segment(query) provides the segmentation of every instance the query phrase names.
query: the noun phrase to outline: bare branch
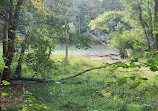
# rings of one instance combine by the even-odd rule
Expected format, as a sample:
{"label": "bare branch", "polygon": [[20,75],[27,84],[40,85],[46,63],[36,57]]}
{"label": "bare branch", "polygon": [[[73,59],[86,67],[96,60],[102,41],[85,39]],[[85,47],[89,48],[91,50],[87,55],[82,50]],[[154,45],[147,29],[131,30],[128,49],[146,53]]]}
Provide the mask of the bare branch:
{"label": "bare branch", "polygon": [[113,65],[117,63],[125,63],[130,61],[119,61],[121,62],[116,62],[103,66],[91,68],[82,72],[76,74],[65,78],[60,79],[60,81],[65,80],[67,80],[78,76],[83,74],[84,73],[94,70],[99,69],[105,68],[109,66]]}

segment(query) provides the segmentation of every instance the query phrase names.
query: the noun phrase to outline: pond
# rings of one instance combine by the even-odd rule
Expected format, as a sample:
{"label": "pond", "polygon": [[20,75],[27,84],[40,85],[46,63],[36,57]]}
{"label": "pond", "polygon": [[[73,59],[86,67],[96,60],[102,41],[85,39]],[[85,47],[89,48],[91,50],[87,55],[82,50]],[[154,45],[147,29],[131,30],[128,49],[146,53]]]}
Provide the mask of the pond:
{"label": "pond", "polygon": [[[71,54],[85,56],[86,58],[98,60],[110,60],[114,61],[117,60],[121,61],[122,60],[119,56],[117,50],[111,47],[104,45],[91,45],[91,48],[87,49],[88,50],[83,49],[79,49],[77,48],[73,45],[69,46],[69,54]],[[65,45],[58,45],[55,47],[55,51],[54,49],[53,54],[65,54]]]}
{"label": "pond", "polygon": [[[105,55],[114,54],[118,54],[117,50],[111,47],[104,45],[91,45],[91,48],[87,49],[88,50],[82,49],[77,49],[74,45],[70,45],[72,46],[69,46],[69,54],[82,55]],[[55,51],[54,49],[53,54],[65,54],[65,45],[58,45],[55,47]]]}

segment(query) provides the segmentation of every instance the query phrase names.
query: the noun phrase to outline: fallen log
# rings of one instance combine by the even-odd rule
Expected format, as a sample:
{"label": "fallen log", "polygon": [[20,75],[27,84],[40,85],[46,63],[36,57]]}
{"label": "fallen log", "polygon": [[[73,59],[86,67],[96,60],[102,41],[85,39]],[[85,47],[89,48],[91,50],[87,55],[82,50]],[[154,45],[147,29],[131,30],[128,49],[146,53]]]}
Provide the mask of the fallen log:
{"label": "fallen log", "polygon": [[[99,69],[105,68],[109,66],[113,65],[117,63],[126,63],[131,61],[119,61],[121,62],[116,62],[103,66],[91,68],[76,74],[65,78],[60,79],[59,81],[67,80],[78,76],[83,74],[84,73],[94,70]],[[59,84],[60,82],[59,83],[53,80],[46,80],[37,78],[33,78],[21,77],[14,77],[16,78],[11,78],[7,81],[12,81],[10,80],[17,81],[21,80],[26,81],[34,81],[43,83],[50,82],[54,82]]]}
{"label": "fallen log", "polygon": [[26,81],[34,81],[43,83],[50,82],[56,82],[53,80],[47,80],[38,78],[34,78],[20,77],[13,77],[15,78],[11,78],[7,81],[17,81],[21,80]]}
{"label": "fallen log", "polygon": [[121,62],[116,62],[103,66],[91,68],[84,71],[71,76],[64,78],[63,78],[58,81],[66,80],[76,77],[83,74],[84,73],[94,70],[99,69],[105,68],[109,66],[113,65],[117,63],[122,63],[131,62],[129,61],[119,61]]}

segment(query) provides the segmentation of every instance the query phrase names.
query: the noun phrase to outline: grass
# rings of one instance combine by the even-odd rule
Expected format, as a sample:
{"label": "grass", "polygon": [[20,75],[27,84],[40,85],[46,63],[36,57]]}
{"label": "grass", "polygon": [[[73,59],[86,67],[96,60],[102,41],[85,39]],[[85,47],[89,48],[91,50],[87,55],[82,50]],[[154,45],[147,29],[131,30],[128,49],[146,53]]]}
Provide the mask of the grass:
{"label": "grass", "polygon": [[[21,111],[25,107],[30,108],[29,111],[34,108],[38,106],[38,111],[47,111],[48,109],[51,111],[134,111],[132,110],[139,111],[154,111],[158,110],[157,102],[158,98],[157,90],[158,86],[158,80],[157,74],[150,71],[144,67],[140,69],[126,69],[120,68],[113,73],[104,71],[105,69],[96,70],[89,72],[85,73],[82,75],[72,79],[63,81],[62,80],[61,84],[55,83],[46,83],[28,82],[22,81],[14,82],[11,86],[3,87],[2,86],[0,90],[3,92],[7,92],[11,95],[9,97],[5,97],[5,99],[8,103],[5,104],[5,108],[6,108],[10,111]],[[90,68],[99,66],[105,63],[102,61],[96,60],[92,60],[85,58],[81,56],[71,55],[69,57],[69,64],[65,66],[62,62],[65,55],[60,54],[56,54],[51,56],[59,66],[58,72],[58,76],[53,78],[56,81],[64,77],[68,77],[69,76]],[[130,86],[135,82],[129,79],[128,78],[128,83],[120,86],[119,88],[117,84],[107,84],[108,81],[116,82],[124,77],[130,77],[132,76],[136,76],[136,81],[142,82],[138,87],[134,89],[130,89]],[[24,76],[31,76],[32,71],[25,65],[23,67],[23,72]],[[150,80],[146,81],[137,79],[142,77],[146,77]],[[28,91],[32,94],[26,97],[24,95]],[[12,105],[8,101],[13,100]],[[14,63],[12,67],[13,68],[17,65]],[[43,106],[49,108],[44,110]],[[35,100],[30,98],[33,96]],[[36,111],[37,109],[32,110]]]}

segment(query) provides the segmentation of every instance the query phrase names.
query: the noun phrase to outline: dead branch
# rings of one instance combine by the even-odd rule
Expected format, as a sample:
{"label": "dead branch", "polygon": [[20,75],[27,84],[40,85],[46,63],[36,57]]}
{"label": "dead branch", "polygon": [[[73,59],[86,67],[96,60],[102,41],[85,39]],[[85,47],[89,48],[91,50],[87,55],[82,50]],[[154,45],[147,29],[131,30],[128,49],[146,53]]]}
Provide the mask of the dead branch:
{"label": "dead branch", "polygon": [[64,78],[63,78],[58,81],[66,80],[76,77],[83,74],[83,73],[87,73],[86,72],[98,69],[106,68],[107,67],[113,65],[117,63],[125,63],[130,61],[119,61],[121,62],[116,62],[103,66],[91,68],[84,71],[71,76]]}
{"label": "dead branch", "polygon": [[17,81],[21,80],[26,81],[34,81],[43,83],[50,82],[56,82],[53,80],[47,80],[36,78],[32,78],[20,77],[16,77],[14,78],[10,78],[9,81]]}
{"label": "dead branch", "polygon": [[[84,71],[71,76],[64,78],[60,79],[59,81],[67,80],[81,75],[84,73],[94,70],[99,69],[105,68],[109,66],[113,65],[117,63],[126,63],[130,61],[119,61],[121,62],[116,62],[103,66],[91,68]],[[50,82],[56,82],[53,80],[47,80],[36,78],[32,78],[20,77],[16,77],[14,78],[10,78],[9,80],[17,81],[21,80],[26,81],[34,81],[43,83]]]}

